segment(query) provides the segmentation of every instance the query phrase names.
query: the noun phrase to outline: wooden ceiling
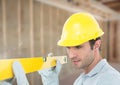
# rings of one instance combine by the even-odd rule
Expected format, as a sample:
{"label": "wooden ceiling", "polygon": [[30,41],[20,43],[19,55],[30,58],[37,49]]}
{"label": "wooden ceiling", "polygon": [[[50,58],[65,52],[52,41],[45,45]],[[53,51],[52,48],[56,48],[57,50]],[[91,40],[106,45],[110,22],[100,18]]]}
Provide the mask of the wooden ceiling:
{"label": "wooden ceiling", "polygon": [[107,6],[115,11],[120,13],[120,0],[95,0]]}
{"label": "wooden ceiling", "polygon": [[99,18],[106,20],[113,20],[120,19],[120,13],[119,15],[120,11],[120,0],[38,0],[45,3],[50,4],[57,7],[67,10],[74,12],[83,11],[83,10],[89,12],[90,12],[98,16],[100,16]]}

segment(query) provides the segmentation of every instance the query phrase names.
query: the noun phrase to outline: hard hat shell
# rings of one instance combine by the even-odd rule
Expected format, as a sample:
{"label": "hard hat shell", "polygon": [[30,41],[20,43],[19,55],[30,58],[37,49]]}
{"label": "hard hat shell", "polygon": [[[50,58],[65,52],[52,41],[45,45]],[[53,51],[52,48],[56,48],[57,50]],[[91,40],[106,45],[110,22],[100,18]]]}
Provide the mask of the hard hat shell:
{"label": "hard hat shell", "polygon": [[70,16],[65,23],[63,27],[61,38],[58,42],[58,45],[61,46],[76,46],[86,42],[92,39],[96,39],[96,38],[101,36],[105,33],[101,30],[103,29],[100,29],[99,25],[96,20],[91,14],[82,12],[83,13],[76,13]]}

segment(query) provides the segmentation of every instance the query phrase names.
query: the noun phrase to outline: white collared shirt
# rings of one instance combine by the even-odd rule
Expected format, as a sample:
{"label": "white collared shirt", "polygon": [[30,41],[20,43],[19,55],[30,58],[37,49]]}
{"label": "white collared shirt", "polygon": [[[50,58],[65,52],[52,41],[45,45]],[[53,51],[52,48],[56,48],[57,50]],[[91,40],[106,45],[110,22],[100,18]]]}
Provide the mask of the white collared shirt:
{"label": "white collared shirt", "polygon": [[120,73],[107,63],[106,59],[102,59],[91,71],[87,74],[82,73],[76,80],[74,83],[74,85],[120,85]]}

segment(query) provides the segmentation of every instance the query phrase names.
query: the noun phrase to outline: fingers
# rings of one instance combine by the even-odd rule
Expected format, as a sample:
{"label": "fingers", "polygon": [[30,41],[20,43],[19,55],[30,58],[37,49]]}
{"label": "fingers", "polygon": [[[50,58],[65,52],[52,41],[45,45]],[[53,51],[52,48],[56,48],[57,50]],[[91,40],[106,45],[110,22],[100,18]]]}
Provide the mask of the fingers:
{"label": "fingers", "polygon": [[37,72],[41,75],[46,76],[51,73],[51,68],[45,68],[47,69],[40,70]]}
{"label": "fingers", "polygon": [[18,62],[14,62],[12,66],[13,68],[13,70],[15,77],[19,77],[20,73],[21,74],[25,75],[25,73],[20,63]]}
{"label": "fingers", "polygon": [[55,69],[58,75],[60,73],[62,66],[62,65],[59,60],[57,60],[56,67]]}
{"label": "fingers", "polygon": [[12,66],[13,70],[15,76],[17,81],[17,85],[29,85],[29,84],[24,71],[21,64],[19,63],[21,62],[14,62]]}

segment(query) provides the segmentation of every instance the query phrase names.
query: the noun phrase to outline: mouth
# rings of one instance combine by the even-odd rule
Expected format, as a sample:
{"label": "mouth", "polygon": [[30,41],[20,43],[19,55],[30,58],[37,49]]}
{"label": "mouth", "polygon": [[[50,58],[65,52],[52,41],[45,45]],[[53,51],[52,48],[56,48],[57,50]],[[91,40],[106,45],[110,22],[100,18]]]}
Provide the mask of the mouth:
{"label": "mouth", "polygon": [[77,65],[81,60],[73,60],[73,62],[72,60],[73,64]]}

